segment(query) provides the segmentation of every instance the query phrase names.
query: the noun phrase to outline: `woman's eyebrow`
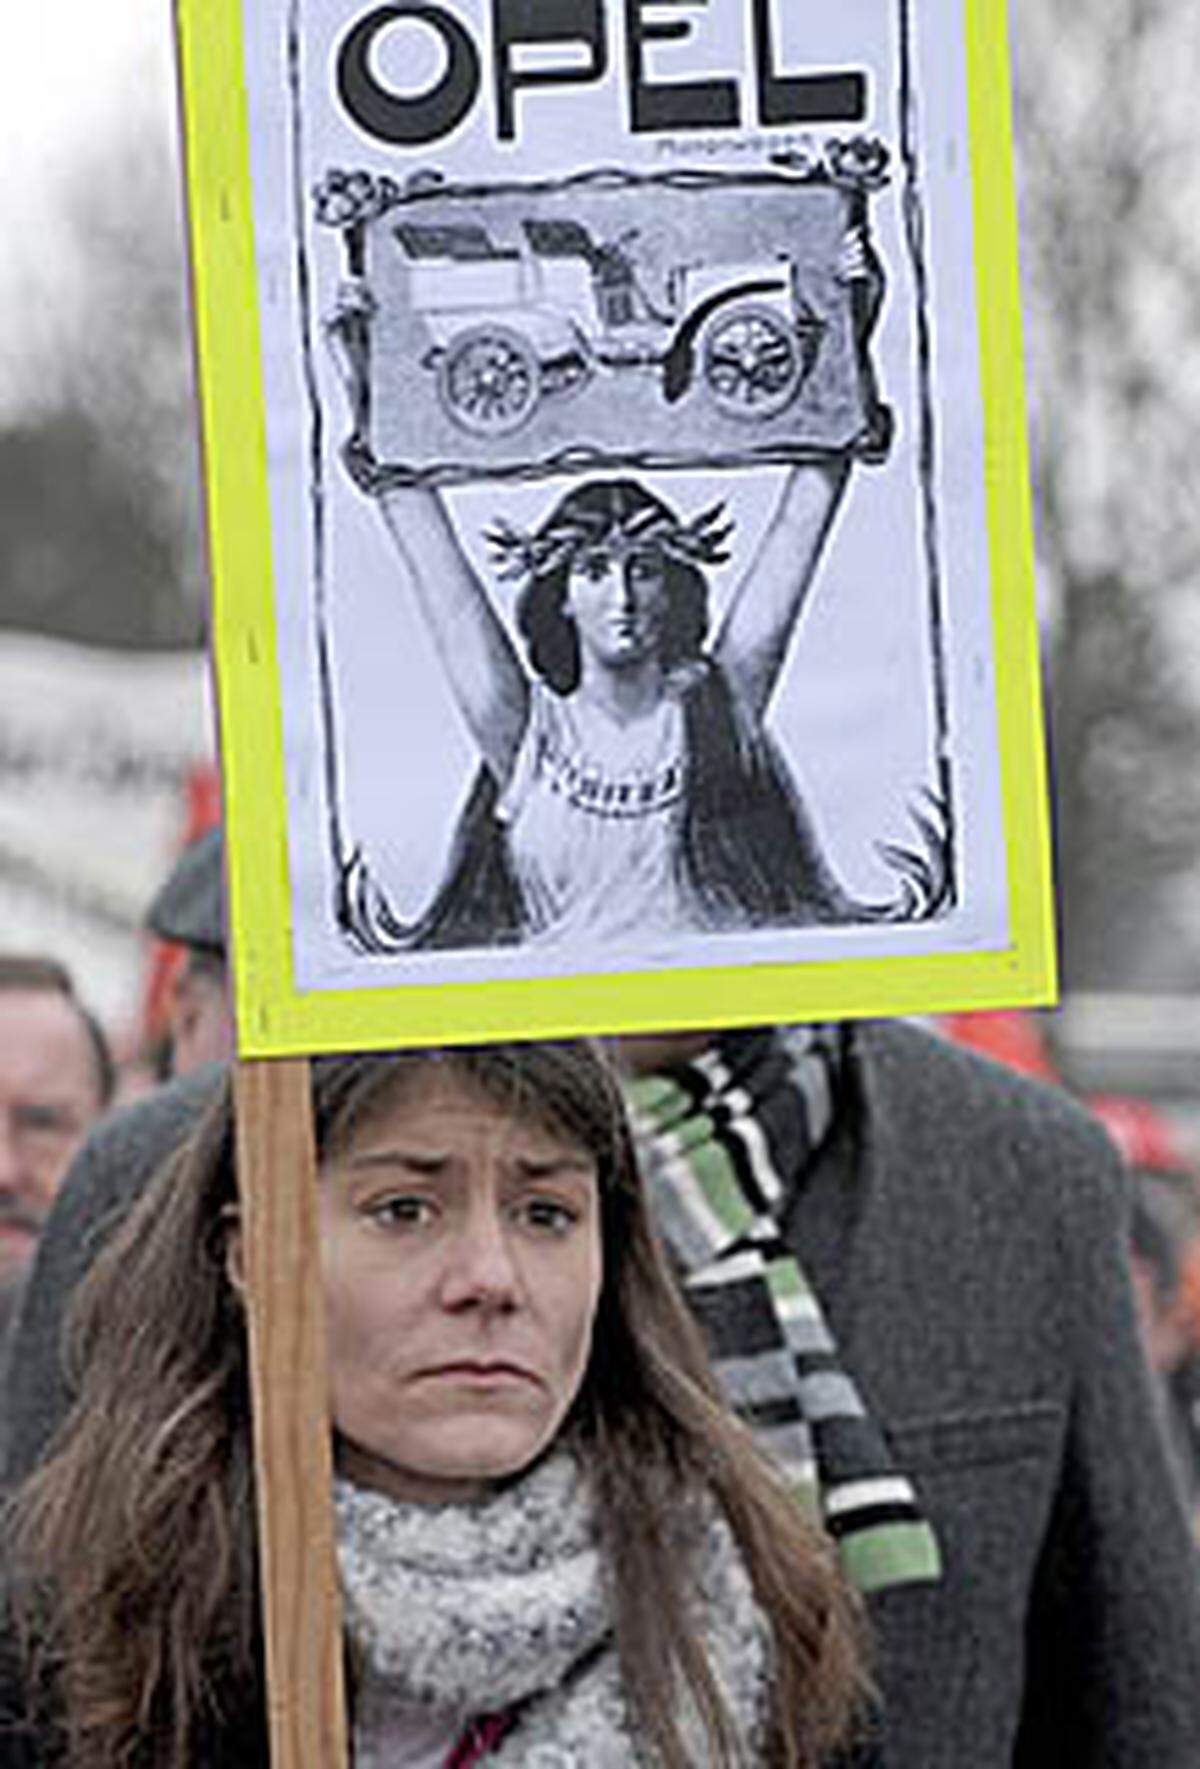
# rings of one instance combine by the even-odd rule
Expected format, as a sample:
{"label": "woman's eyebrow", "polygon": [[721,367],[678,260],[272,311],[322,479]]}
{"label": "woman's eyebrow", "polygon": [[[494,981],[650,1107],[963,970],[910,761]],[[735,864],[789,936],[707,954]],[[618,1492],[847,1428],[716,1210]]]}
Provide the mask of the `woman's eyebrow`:
{"label": "woman's eyebrow", "polygon": [[401,1166],[432,1173],[443,1170],[449,1164],[449,1156],[444,1152],[435,1150],[402,1148],[397,1147],[366,1151],[352,1154],[347,1158],[346,1165],[357,1171],[383,1167]]}
{"label": "woman's eyebrow", "polygon": [[[431,1173],[442,1171],[450,1165],[451,1155],[439,1150],[392,1147],[353,1153],[346,1158],[345,1165],[355,1171],[399,1166]],[[582,1177],[591,1177],[596,1172],[596,1162],[585,1153],[565,1151],[544,1156],[521,1154],[514,1155],[512,1165],[525,1177],[544,1177],[557,1174],[577,1174]]]}
{"label": "woman's eyebrow", "polygon": [[584,1152],[565,1151],[544,1157],[532,1156],[518,1156],[515,1164],[524,1177],[543,1178],[559,1175],[589,1178],[595,1175],[597,1163]]}

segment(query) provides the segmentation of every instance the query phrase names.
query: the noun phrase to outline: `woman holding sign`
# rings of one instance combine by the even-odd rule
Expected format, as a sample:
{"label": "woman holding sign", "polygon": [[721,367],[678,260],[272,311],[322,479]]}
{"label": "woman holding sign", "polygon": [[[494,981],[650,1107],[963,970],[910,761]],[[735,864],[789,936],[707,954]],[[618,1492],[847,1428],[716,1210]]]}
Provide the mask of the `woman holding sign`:
{"label": "woman holding sign", "polygon": [[[357,1769],[460,1769],[469,1763],[733,1769],[760,1763],[812,1769],[848,1734],[863,1687],[855,1611],[827,1546],[720,1400],[652,1233],[619,1096],[603,1061],[582,1044],[315,1059],[313,1097],[337,1476],[335,1502]],[[90,1276],[79,1323],[85,1358],[81,1394],[56,1456],[17,1493],[10,1546],[38,1725],[29,1761],[86,1769],[194,1769],[264,1761],[265,1700],[255,1597],[251,1443],[231,1106],[227,1096],[144,1196]]]}

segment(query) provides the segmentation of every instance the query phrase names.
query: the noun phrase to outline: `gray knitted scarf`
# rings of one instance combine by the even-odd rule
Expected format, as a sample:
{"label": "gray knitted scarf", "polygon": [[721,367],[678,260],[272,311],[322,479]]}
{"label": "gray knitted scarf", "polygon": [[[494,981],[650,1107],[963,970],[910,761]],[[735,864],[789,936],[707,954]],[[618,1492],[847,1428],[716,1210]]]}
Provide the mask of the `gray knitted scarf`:
{"label": "gray knitted scarf", "polygon": [[[517,1712],[515,1724],[486,1759],[498,1769],[649,1769],[654,1760],[634,1737],[621,1684],[594,1506],[588,1483],[574,1457],[561,1450],[544,1459],[514,1484],[478,1502],[433,1507],[407,1503],[337,1480],[334,1499],[346,1623],[359,1671],[355,1745],[360,1761],[389,1762],[388,1735],[424,1714]],[[768,1701],[769,1632],[727,1525],[713,1505],[697,1505],[689,1542],[696,1554],[697,1617],[709,1657],[751,1761]],[[684,1713],[680,1722],[696,1762],[705,1756],[694,1714]]]}

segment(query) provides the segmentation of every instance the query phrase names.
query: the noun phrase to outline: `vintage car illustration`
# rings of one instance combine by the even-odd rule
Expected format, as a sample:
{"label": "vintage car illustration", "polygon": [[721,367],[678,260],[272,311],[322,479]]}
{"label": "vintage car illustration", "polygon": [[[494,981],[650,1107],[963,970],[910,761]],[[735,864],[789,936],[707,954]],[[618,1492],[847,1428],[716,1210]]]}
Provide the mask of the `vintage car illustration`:
{"label": "vintage car illustration", "polygon": [[732,418],[754,420],[779,412],[792,400],[812,365],[825,327],[799,288],[796,267],[785,254],[758,263],[673,265],[657,298],[638,271],[636,227],[611,240],[599,240],[579,221],[523,219],[517,246],[497,246],[486,227],[475,222],[431,226],[404,220],[394,229],[409,266],[411,306],[423,316],[433,342],[422,363],[434,374],[441,406],[464,430],[483,435],[509,434],[526,423],[542,400],[576,392],[599,374],[649,370],[659,377],[663,399],[672,404],[696,387]]}
{"label": "vintage car illustration", "polygon": [[363,490],[393,483],[460,484],[487,477],[538,477],[611,463],[718,466],[813,459],[846,452],[877,462],[888,454],[892,424],[869,350],[876,299],[842,272],[850,238],[882,290],[887,278],[871,246],[869,199],[887,183],[888,149],[876,140],[823,143],[798,159],[735,173],[695,168],[648,174],[601,167],[550,180],[451,184],[430,168],[400,183],[385,175],[329,168],[313,193],[316,224],[341,236],[340,266],[322,247],[325,328],[350,405],[352,430],[343,455]]}

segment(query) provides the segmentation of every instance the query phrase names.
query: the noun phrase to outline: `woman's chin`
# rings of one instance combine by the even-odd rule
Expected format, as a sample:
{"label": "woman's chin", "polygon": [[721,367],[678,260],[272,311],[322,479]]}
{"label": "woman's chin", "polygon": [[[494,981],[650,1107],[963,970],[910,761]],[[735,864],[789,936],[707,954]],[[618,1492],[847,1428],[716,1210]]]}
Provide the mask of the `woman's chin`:
{"label": "woman's chin", "polygon": [[341,1472],[357,1484],[383,1491],[398,1499],[427,1503],[468,1502],[483,1497],[492,1485],[521,1473],[537,1459],[546,1445],[545,1433],[531,1429],[527,1423],[506,1420],[467,1418],[423,1435],[421,1440],[374,1450],[343,1440],[338,1459]]}

